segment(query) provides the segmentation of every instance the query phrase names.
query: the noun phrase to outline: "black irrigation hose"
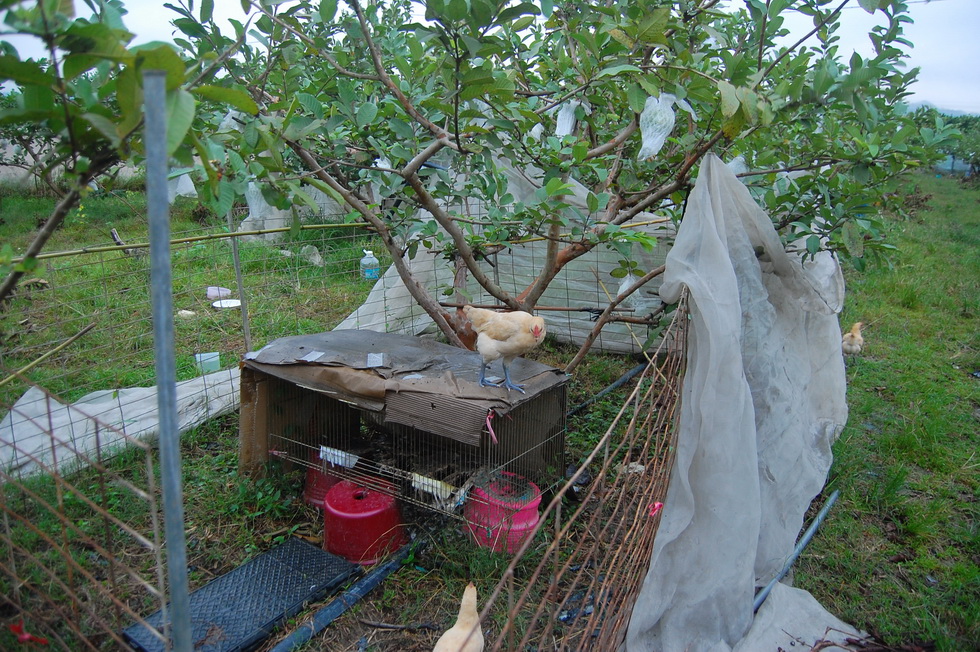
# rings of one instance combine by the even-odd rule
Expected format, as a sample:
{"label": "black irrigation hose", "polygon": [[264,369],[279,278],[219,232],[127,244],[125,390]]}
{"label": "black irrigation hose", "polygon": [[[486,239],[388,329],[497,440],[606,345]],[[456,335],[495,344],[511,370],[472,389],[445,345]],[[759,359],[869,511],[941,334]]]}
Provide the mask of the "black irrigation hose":
{"label": "black irrigation hose", "polygon": [[405,545],[387,560],[373,569],[359,580],[344,593],[333,600],[315,613],[310,621],[292,631],[290,635],[278,643],[270,652],[284,652],[292,650],[309,641],[385,579],[393,572],[401,567],[411,551],[413,543]]}
{"label": "black irrigation hose", "polygon": [[643,371],[649,363],[643,362],[627,372],[621,377],[613,383],[586,401],[567,412],[565,417],[571,417],[606,394],[618,388]]}

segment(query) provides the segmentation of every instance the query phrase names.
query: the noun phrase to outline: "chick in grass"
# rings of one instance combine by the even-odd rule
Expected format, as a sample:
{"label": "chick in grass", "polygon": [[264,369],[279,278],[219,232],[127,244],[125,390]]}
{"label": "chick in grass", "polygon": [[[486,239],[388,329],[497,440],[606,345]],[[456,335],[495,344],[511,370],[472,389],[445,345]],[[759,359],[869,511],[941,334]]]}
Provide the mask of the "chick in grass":
{"label": "chick in grass", "polygon": [[454,625],[439,638],[432,652],[482,652],[484,648],[484,638],[480,624],[479,615],[477,608],[477,591],[475,586],[471,581],[464,591],[457,619]]}

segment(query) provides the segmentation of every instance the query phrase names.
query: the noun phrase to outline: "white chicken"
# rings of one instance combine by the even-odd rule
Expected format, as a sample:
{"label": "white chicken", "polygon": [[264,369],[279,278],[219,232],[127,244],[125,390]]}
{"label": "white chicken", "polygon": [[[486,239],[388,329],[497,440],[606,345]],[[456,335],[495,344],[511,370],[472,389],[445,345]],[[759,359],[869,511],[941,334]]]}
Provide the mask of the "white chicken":
{"label": "white chicken", "polygon": [[[515,390],[524,393],[524,385],[516,384],[510,378],[508,366],[515,358],[533,349],[542,342],[546,333],[544,318],[522,311],[502,312],[478,308],[467,305],[463,310],[477,334],[476,347],[482,358],[479,382],[481,386],[492,386]],[[486,370],[489,364],[500,358],[504,374],[504,382],[494,383],[486,379]]]}
{"label": "white chicken", "polygon": [[464,591],[457,619],[454,625],[441,636],[436,643],[433,652],[482,652],[484,648],[484,636],[481,629],[477,607],[477,592],[475,586],[471,581]]}
{"label": "white chicken", "polygon": [[864,340],[861,331],[864,322],[855,322],[848,333],[843,334],[842,339],[842,352],[846,355],[856,355],[861,353],[864,344]]}

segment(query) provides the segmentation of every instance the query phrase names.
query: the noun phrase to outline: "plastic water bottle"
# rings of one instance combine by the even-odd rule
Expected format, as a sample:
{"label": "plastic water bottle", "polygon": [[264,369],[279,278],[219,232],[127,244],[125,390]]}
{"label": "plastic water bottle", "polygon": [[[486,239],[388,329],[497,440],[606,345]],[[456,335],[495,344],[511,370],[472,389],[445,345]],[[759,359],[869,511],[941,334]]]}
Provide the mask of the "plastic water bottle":
{"label": "plastic water bottle", "polygon": [[378,279],[380,274],[380,265],[379,261],[370,250],[363,250],[365,255],[360,261],[360,266],[362,278],[372,280]]}

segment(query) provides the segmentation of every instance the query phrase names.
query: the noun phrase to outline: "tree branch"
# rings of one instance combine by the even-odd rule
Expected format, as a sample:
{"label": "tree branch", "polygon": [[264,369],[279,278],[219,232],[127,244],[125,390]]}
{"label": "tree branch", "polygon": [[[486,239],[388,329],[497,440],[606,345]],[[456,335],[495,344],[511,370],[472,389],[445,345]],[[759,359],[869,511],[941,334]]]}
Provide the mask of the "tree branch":
{"label": "tree branch", "polygon": [[426,289],[415,279],[402,254],[401,249],[394,240],[385,222],[373,209],[330,175],[317,162],[313,154],[297,142],[283,138],[284,141],[316,176],[340,195],[346,203],[359,212],[372,226],[381,238],[392,259],[393,264],[407,289],[413,297],[432,319],[451,343],[462,348],[466,348],[460,340],[437,301],[431,297]]}
{"label": "tree branch", "polygon": [[447,132],[419,112],[408,98],[394,82],[390,77],[387,72],[379,50],[371,35],[368,23],[358,0],[347,0],[357,17],[378,77],[381,82],[396,98],[408,114],[432,133],[437,139],[447,139]]}
{"label": "tree branch", "polygon": [[564,369],[566,374],[571,374],[583,360],[606,323],[610,321],[612,313],[621,303],[649,281],[654,278],[663,274],[666,266],[661,265],[638,279],[623,292],[615,297],[607,306],[599,316],[593,328],[588,335],[577,353]]}
{"label": "tree branch", "polygon": [[[100,160],[95,160],[87,171],[79,177],[78,184],[62,197],[51,214],[24,253],[22,258],[25,262],[34,258],[38,255],[68,213],[74,206],[81,196],[82,189],[93,179],[115,164],[117,159],[113,157]],[[25,272],[15,268],[9,273],[0,286],[0,307],[8,299]]]}
{"label": "tree branch", "polygon": [[412,173],[403,176],[415,192],[422,207],[430,213],[453,240],[458,253],[466,264],[476,281],[493,296],[516,311],[524,308],[519,303],[489,277],[483,271],[478,264],[474,251],[467,241],[464,233],[458,226],[453,219],[438,203],[426,189],[417,174]]}

